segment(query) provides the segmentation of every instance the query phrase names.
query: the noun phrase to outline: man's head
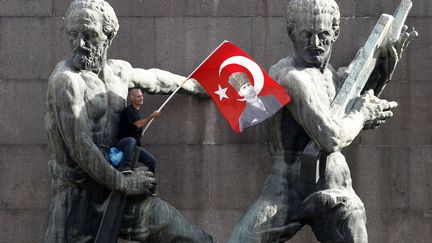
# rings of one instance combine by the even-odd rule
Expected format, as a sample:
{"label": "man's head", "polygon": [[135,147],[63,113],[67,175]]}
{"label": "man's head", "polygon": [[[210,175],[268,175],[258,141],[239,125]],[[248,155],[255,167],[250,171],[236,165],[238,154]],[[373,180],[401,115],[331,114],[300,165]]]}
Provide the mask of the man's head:
{"label": "man's head", "polygon": [[143,100],[144,100],[142,91],[138,88],[134,88],[130,90],[128,100],[129,98],[129,102],[136,108],[138,108],[143,104]]}
{"label": "man's head", "polygon": [[116,35],[119,27],[118,21],[114,11],[110,5],[103,0],[74,0],[70,5],[66,13],[65,19],[66,21],[66,30],[71,48],[72,48],[72,59],[74,66],[80,70],[99,71],[106,60],[106,52],[112,41]]}
{"label": "man's head", "polygon": [[229,84],[237,90],[238,94],[246,99],[251,99],[256,97],[257,95],[253,87],[246,74],[242,72],[235,72],[229,76],[229,81],[228,79]]}
{"label": "man's head", "polygon": [[287,32],[294,45],[297,59],[307,65],[310,65],[319,68],[323,68],[328,63],[331,53],[332,45],[336,40],[339,35],[340,17],[339,8],[337,4],[334,0],[292,0],[288,3],[287,12]]}

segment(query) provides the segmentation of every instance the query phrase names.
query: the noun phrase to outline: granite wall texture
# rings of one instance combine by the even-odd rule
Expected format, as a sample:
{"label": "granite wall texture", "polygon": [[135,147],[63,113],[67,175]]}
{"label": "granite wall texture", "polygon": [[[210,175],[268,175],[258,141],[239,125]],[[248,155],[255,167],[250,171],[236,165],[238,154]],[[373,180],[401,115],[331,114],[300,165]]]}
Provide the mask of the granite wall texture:
{"label": "granite wall texture", "polygon": [[[50,197],[50,177],[47,170],[48,150],[44,126],[45,94],[48,78],[56,63],[68,56],[62,17],[70,0],[0,0],[0,242],[42,242],[47,222]],[[428,0],[414,0],[414,7],[408,20],[409,25],[414,25],[420,34],[406,53],[393,82],[388,87],[383,96],[400,102],[395,117],[379,130],[363,132],[346,152],[355,188],[367,207],[369,242],[429,242],[432,237],[432,114],[432,63],[429,59],[432,54],[432,2]],[[147,147],[159,158],[158,171],[158,195],[178,208],[189,218],[212,234],[217,242],[225,242],[231,230],[248,205],[254,201],[269,170],[268,153],[264,142],[262,127],[258,126],[239,134],[233,133],[211,101],[178,95],[167,107],[143,140]],[[242,48],[267,69],[291,50],[285,31],[284,16],[286,0],[110,0],[120,19],[120,31],[109,53],[109,57],[127,60],[135,67],[156,67],[187,75],[225,38]],[[332,62],[335,66],[346,65],[366,39],[381,12],[393,13],[399,1],[393,0],[338,0],[343,17],[341,35],[335,47]],[[146,96],[144,113],[154,110],[163,102],[164,96]],[[309,228],[305,228],[290,242],[317,243]]]}

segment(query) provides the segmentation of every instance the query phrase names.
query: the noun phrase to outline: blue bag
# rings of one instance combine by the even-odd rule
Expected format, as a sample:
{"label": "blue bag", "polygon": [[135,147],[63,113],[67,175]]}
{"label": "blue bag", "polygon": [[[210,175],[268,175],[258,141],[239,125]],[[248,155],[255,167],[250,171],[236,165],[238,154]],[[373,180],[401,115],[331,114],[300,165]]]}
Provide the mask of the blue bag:
{"label": "blue bag", "polygon": [[123,152],[119,150],[115,147],[111,147],[109,151],[109,158],[112,165],[116,168],[118,168],[121,163],[121,162],[123,158]]}

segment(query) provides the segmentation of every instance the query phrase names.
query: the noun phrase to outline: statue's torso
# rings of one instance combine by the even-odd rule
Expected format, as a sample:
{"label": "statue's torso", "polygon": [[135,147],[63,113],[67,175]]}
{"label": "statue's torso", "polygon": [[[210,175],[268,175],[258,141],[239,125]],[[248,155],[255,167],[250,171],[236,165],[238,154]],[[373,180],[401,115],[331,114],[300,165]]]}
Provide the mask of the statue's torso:
{"label": "statue's torso", "polygon": [[[303,198],[315,191],[332,188],[351,187],[351,179],[349,170],[344,157],[340,152],[336,152],[329,155],[330,161],[326,170],[325,174],[316,185],[304,183],[300,177],[300,170],[302,153],[307,144],[311,139],[299,121],[294,117],[301,117],[303,107],[298,105],[293,102],[284,107],[273,117],[267,123],[267,137],[270,148],[270,152],[273,159],[273,163],[287,163],[286,167],[274,164],[273,167],[282,168],[286,168],[286,172],[281,172],[280,174],[288,177],[289,183],[301,194]],[[333,100],[341,84],[332,70],[328,69],[321,73],[318,69],[312,68],[300,69],[295,67],[291,58],[287,58],[282,60],[271,69],[270,75],[279,83],[282,79],[288,76],[290,72],[294,72],[301,73],[304,82],[310,85],[309,89],[314,89],[323,107],[329,109]],[[291,97],[297,94],[290,93]],[[283,156],[283,160],[277,159]],[[337,171],[333,168],[338,167]]]}
{"label": "statue's torso", "polygon": [[[88,128],[87,132],[96,146],[103,145],[112,145],[117,139],[118,124],[120,115],[125,106],[127,97],[129,80],[129,71],[122,61],[108,60],[102,78],[96,74],[88,71],[80,72],[75,70],[65,61],[59,64],[52,74],[48,87],[48,93],[51,89],[55,89],[62,85],[53,85],[57,82],[65,82],[61,77],[60,73],[67,73],[69,78],[69,82],[73,82],[74,89],[73,94],[76,99],[75,103],[79,104],[74,109],[74,113],[75,119],[82,119]],[[62,102],[48,95],[48,101],[47,126],[50,149],[53,155],[52,165],[61,171],[67,170],[71,169],[72,173],[80,175],[76,177],[88,177],[76,164],[65,144],[62,132],[55,121],[60,114],[53,108],[56,102]],[[76,178],[73,180],[77,181],[81,178]]]}

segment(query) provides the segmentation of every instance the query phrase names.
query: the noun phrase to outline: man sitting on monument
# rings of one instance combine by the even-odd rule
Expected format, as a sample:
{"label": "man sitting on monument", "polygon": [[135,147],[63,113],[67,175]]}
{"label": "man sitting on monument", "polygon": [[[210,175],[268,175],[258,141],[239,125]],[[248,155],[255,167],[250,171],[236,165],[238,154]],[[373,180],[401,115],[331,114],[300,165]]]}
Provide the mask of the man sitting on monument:
{"label": "man sitting on monument", "polygon": [[[176,242],[179,238],[184,242],[212,242],[212,237],[183,217],[175,208],[158,198],[150,196],[156,185],[153,173],[141,167],[136,168],[133,174],[126,176],[111,166],[99,149],[100,145],[116,143],[120,115],[125,106],[129,87],[138,87],[153,93],[168,93],[174,91],[186,78],[158,69],[146,70],[132,67],[127,61],[107,59],[107,51],[118,31],[118,20],[111,6],[103,0],[74,0],[68,9],[65,18],[66,24],[65,28],[72,51],[71,57],[57,65],[48,81],[46,125],[48,136],[49,149],[52,155],[49,162],[53,191],[48,228],[46,234],[45,242],[55,243],[68,242],[93,242],[98,231],[107,199],[111,191],[117,191],[129,197],[120,227],[120,237],[129,240],[144,242]],[[193,95],[201,92],[194,82],[188,81],[182,87]]]}
{"label": "man sitting on monument", "polygon": [[141,138],[143,129],[151,120],[160,116],[160,111],[153,111],[147,118],[141,118],[139,111],[144,99],[142,91],[137,88],[135,88],[129,91],[129,99],[130,103],[122,112],[120,117],[118,137],[119,141],[116,142],[115,147],[124,153],[119,169],[122,173],[132,173],[132,169],[135,157],[134,154],[135,148],[139,149],[138,161],[147,166],[151,172],[155,173],[156,158],[152,154],[142,147],[141,142]]}
{"label": "man sitting on monument", "polygon": [[245,73],[241,72],[236,72],[231,74],[228,81],[231,86],[237,90],[239,96],[243,97],[246,102],[246,106],[244,110],[239,119],[240,129],[241,130],[259,123],[266,119],[277,111],[281,106],[278,100],[272,95],[262,96],[258,96],[255,90],[248,77]]}
{"label": "man sitting on monument", "polygon": [[[333,44],[339,36],[340,13],[337,3],[333,0],[291,0],[288,5],[287,15],[288,35],[294,46],[294,54],[281,60],[270,68],[269,74],[286,89],[292,98],[292,102],[285,106],[266,123],[267,139],[271,156],[271,171],[256,202],[250,207],[235,228],[229,241],[231,243],[258,243],[283,242],[289,239],[305,225],[310,225],[319,242],[367,242],[366,215],[363,203],[353,190],[349,168],[341,150],[350,145],[361,130],[380,126],[393,115],[391,110],[397,106],[396,102],[391,102],[377,98],[372,90],[356,97],[353,109],[340,116],[334,116],[331,112],[331,105],[344,82],[343,73],[337,73],[329,63]],[[405,28],[400,38],[382,53],[391,53],[374,68],[377,75],[371,75],[369,82],[379,85],[389,78],[402,51],[417,34],[416,32],[407,33]],[[303,151],[310,140],[314,141],[321,151],[319,157],[312,162],[319,162],[319,175],[317,181],[302,173],[302,167],[306,157]],[[308,175],[316,175],[313,170]]]}

